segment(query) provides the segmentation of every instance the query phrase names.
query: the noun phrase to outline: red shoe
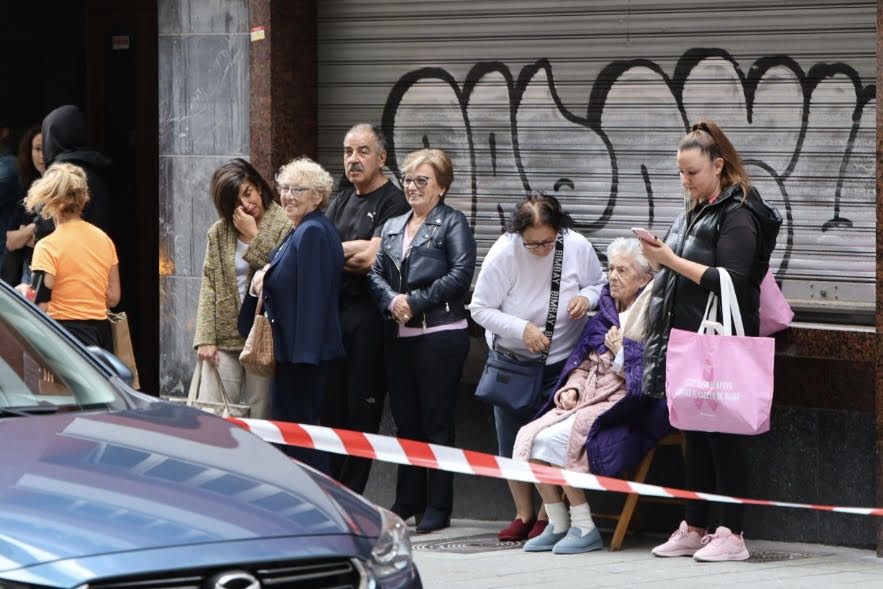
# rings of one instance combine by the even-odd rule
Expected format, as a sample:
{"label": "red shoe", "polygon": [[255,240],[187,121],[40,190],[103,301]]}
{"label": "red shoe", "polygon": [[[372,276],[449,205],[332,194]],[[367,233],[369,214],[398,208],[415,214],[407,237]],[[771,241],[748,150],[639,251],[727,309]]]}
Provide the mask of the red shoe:
{"label": "red shoe", "polygon": [[527,536],[527,539],[531,539],[542,534],[545,529],[548,525],[548,520],[538,520],[534,524],[531,529]]}
{"label": "red shoe", "polygon": [[516,517],[509,525],[498,533],[498,541],[519,541],[527,539],[532,527],[535,527],[535,523],[533,519],[526,522]]}

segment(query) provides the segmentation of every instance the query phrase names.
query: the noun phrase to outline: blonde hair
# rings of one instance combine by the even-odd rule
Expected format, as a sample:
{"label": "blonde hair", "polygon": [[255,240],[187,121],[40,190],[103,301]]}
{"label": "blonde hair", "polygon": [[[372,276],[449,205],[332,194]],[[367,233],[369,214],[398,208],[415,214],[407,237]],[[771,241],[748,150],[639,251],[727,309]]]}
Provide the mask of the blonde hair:
{"label": "blonde hair", "polygon": [[320,196],[319,210],[323,210],[327,207],[333,184],[333,180],[330,174],[319,164],[307,157],[298,157],[280,167],[275,177],[277,184],[281,182],[288,183],[295,180],[304,187],[308,188]]}
{"label": "blonde hair", "polygon": [[32,184],[24,200],[26,211],[39,213],[41,217],[48,219],[61,217],[72,214],[80,215],[90,199],[86,175],[81,167],[67,163],[55,163],[48,168],[42,177]]}

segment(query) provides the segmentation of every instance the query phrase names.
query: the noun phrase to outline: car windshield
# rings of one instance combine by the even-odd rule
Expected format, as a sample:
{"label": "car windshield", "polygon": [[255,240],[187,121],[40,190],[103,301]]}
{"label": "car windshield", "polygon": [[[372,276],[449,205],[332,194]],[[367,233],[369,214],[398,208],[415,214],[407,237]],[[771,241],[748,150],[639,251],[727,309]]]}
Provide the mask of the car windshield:
{"label": "car windshield", "polygon": [[106,408],[125,405],[122,397],[105,375],[86,359],[78,349],[56,331],[36,310],[27,308],[27,304],[9,289],[4,288],[0,290],[0,417],[11,415]]}

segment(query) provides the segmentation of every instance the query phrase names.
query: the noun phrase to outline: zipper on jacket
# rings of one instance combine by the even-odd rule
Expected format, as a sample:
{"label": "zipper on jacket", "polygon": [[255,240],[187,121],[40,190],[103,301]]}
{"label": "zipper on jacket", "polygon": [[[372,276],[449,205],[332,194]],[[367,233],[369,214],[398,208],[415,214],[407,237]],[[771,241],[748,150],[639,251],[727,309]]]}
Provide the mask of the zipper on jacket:
{"label": "zipper on jacket", "polygon": [[400,265],[397,262],[395,257],[391,256],[393,262],[396,268],[398,275],[398,290],[401,294],[402,288],[402,273]]}

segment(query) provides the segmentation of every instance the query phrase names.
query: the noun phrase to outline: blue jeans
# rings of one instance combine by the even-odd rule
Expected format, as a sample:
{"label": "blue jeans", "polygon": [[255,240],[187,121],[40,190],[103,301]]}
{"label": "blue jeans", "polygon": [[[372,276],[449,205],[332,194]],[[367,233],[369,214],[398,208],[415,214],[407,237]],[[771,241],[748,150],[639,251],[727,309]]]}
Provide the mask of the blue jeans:
{"label": "blue jeans", "polygon": [[[515,439],[519,429],[537,417],[522,417],[498,406],[494,406],[494,415],[498,446],[498,454],[504,457],[511,458]],[[554,388],[567,359],[552,364],[548,364],[544,367],[542,388],[544,399],[555,393]]]}

